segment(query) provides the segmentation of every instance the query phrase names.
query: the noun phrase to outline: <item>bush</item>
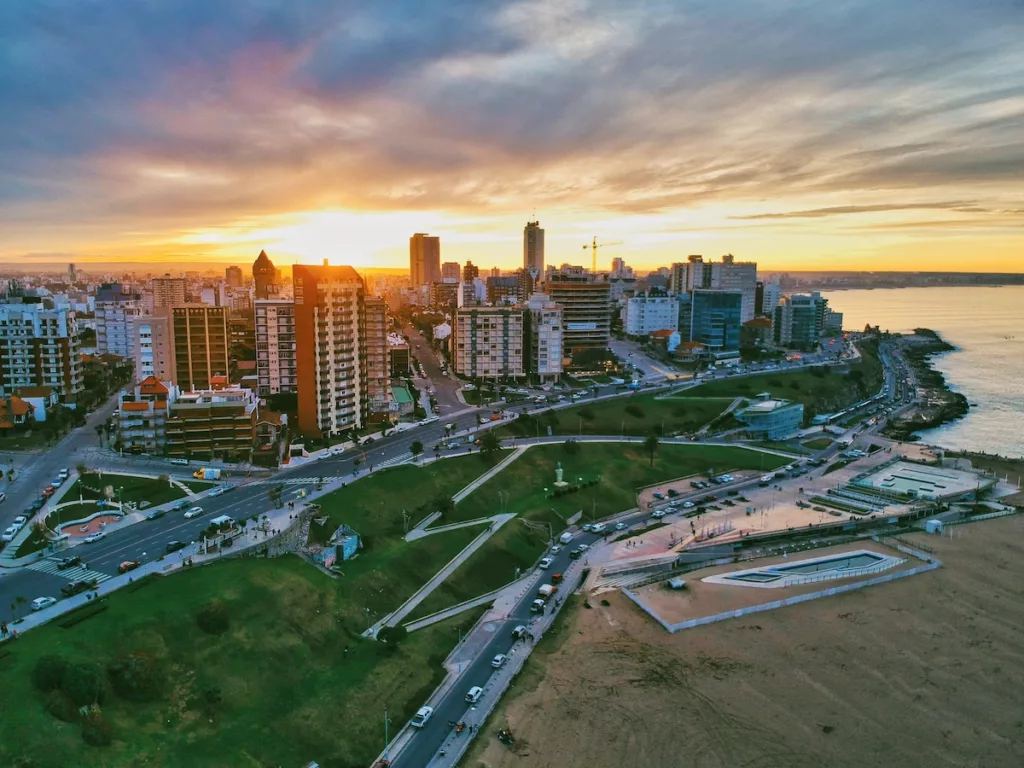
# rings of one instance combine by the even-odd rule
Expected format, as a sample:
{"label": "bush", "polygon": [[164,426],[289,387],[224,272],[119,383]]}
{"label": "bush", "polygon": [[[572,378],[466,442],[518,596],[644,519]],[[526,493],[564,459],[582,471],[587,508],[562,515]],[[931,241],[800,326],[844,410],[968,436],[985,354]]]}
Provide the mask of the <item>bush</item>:
{"label": "bush", "polygon": [[68,667],[68,662],[61,656],[54,654],[47,654],[38,659],[32,671],[32,681],[36,688],[45,692],[60,689]]}
{"label": "bush", "polygon": [[632,416],[636,418],[644,418],[645,414],[642,408],[635,404],[629,404],[624,408],[625,413]]}
{"label": "bush", "polygon": [[163,689],[165,678],[164,672],[158,659],[152,655],[140,652],[134,652],[112,662],[108,667],[108,675],[113,689],[119,696],[132,701],[150,701],[158,698]]}
{"label": "bush", "polygon": [[113,740],[113,729],[110,723],[100,714],[96,713],[90,715],[82,722],[82,738],[89,745],[98,747],[109,746]]}
{"label": "bush", "polygon": [[104,689],[104,679],[103,672],[99,665],[93,662],[81,662],[68,666],[62,680],[61,688],[75,705],[79,707],[101,702]]}
{"label": "bush", "polygon": [[397,626],[386,626],[381,628],[377,634],[377,639],[381,642],[394,646],[398,644],[408,636],[408,630],[402,624]]}
{"label": "bush", "polygon": [[230,625],[230,620],[227,607],[223,602],[217,600],[209,602],[200,610],[196,617],[196,622],[200,629],[209,634],[222,634],[227,631]]}
{"label": "bush", "polygon": [[78,722],[80,716],[78,709],[67,694],[59,690],[50,690],[45,694],[44,701],[44,707],[49,714],[59,720],[69,723],[73,723]]}

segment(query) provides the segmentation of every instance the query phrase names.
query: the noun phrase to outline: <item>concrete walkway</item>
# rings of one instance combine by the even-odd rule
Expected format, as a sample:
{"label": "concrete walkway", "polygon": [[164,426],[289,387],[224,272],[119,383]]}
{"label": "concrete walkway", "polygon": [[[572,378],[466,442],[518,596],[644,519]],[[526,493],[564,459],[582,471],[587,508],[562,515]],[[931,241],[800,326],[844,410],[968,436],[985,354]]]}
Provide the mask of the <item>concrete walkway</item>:
{"label": "concrete walkway", "polygon": [[[496,465],[473,481],[454,496],[453,501],[457,504],[490,479],[501,472],[511,463],[520,457],[525,451],[527,446],[519,446],[511,454]],[[564,438],[559,442],[565,442]]]}
{"label": "concrete walkway", "polygon": [[507,513],[493,516],[490,526],[485,530],[440,570],[396,611],[377,622],[362,635],[369,637],[376,637],[377,632],[384,626],[393,626],[399,623],[408,615],[428,596],[489,539],[503,525],[510,520],[516,518],[515,514]]}
{"label": "concrete walkway", "polygon": [[[472,520],[449,524],[444,525],[428,529],[422,524],[416,527],[405,536],[405,540],[409,542],[417,540],[426,536],[449,531],[483,524],[494,521],[495,517],[486,517]],[[432,521],[437,519],[440,513],[436,513],[427,519]]]}

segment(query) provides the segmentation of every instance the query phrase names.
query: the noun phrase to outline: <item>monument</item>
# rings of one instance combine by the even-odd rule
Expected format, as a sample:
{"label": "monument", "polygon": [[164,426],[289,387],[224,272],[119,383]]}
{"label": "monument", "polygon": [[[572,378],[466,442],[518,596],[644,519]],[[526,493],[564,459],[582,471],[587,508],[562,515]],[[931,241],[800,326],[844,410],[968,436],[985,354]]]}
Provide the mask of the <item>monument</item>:
{"label": "monument", "polygon": [[556,480],[554,484],[556,488],[566,488],[569,484],[563,480],[563,470],[560,463],[558,461],[556,469]]}

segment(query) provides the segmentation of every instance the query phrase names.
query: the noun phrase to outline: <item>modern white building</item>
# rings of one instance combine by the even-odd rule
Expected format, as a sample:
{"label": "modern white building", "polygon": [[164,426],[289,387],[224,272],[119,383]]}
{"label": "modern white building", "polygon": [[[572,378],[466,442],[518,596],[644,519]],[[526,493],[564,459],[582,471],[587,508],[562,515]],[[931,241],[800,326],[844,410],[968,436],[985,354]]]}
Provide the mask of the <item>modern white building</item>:
{"label": "modern white building", "polygon": [[98,290],[95,305],[95,314],[97,341],[96,346],[98,354],[111,354],[130,359],[134,359],[136,334],[135,324],[143,308],[140,295],[124,291],[120,283],[102,285]]}
{"label": "modern white building", "polygon": [[135,319],[134,325],[135,337],[134,351],[135,369],[135,378],[140,381],[152,377],[162,381],[170,380],[174,373],[173,347],[170,337],[170,322],[167,308],[158,309],[156,315],[142,315]]}
{"label": "modern white building", "polygon": [[783,294],[781,284],[777,280],[773,280],[763,284],[762,311],[762,315],[772,316],[776,307],[779,306]]}
{"label": "modern white building", "polygon": [[563,314],[561,305],[554,303],[547,294],[532,294],[527,303],[529,318],[529,358],[528,363],[530,373],[542,381],[557,380],[563,371]]}
{"label": "modern white building", "polygon": [[646,338],[651,332],[668,329],[676,330],[678,322],[678,303],[674,296],[662,295],[652,295],[648,292],[643,292],[627,299],[624,308],[624,329],[627,336]]}
{"label": "modern white building", "polygon": [[77,324],[74,312],[62,309],[46,309],[42,303],[0,303],[0,397],[8,397],[23,387],[51,387],[63,403],[73,404],[83,387]]}
{"label": "modern white building", "polygon": [[279,299],[259,299],[254,302],[254,308],[258,394],[262,397],[283,392],[297,392],[296,367],[295,313],[293,302]]}

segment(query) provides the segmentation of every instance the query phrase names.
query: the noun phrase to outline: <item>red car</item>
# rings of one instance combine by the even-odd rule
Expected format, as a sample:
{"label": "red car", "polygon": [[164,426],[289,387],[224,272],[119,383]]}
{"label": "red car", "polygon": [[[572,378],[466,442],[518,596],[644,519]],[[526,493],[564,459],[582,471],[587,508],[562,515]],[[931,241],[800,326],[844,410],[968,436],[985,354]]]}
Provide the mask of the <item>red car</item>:
{"label": "red car", "polygon": [[53,486],[48,485],[44,489],[41,494],[42,498],[48,498],[54,494],[55,490]]}
{"label": "red car", "polygon": [[141,566],[141,561],[130,561],[132,560],[123,562],[119,565],[117,569],[119,574],[123,574],[136,569]]}
{"label": "red car", "polygon": [[552,575],[551,579],[552,583],[556,584],[561,582],[563,578],[563,574],[561,572],[557,572]]}

